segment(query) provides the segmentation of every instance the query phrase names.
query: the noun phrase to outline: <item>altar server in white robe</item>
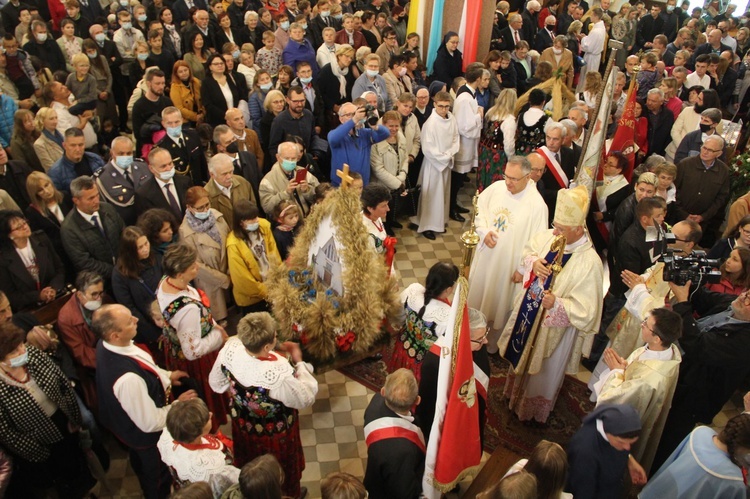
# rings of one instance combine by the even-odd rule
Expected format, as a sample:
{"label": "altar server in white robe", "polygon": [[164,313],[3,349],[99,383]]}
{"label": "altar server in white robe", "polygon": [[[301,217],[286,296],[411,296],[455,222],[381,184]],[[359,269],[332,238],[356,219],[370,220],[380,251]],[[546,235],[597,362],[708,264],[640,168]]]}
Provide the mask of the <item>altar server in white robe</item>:
{"label": "altar server in white robe", "polygon": [[469,172],[478,165],[478,146],[483,127],[483,121],[484,109],[478,105],[476,98],[477,87],[483,75],[483,67],[470,67],[466,73],[466,84],[460,87],[456,94],[453,110],[457,122],[460,141],[460,146],[452,168],[450,198],[450,215],[454,220],[463,221],[463,217],[459,214],[468,210],[457,209],[457,198],[458,192],[463,182],[463,175]]}
{"label": "altar server in white robe", "polygon": [[602,357],[608,366],[592,390],[598,404],[626,404],[635,408],[641,417],[642,431],[639,439],[631,449],[631,454],[647,472],[651,467],[671,405],[675,389],[681,361],[681,354],[675,343],[682,334],[682,319],[680,315],[665,308],[658,308],[651,311],[641,323],[640,336],[645,345],[633,351],[626,360],[610,348],[606,349]]}
{"label": "altar server in white robe", "polygon": [[602,53],[605,49],[606,36],[607,36],[605,24],[602,20],[603,12],[600,7],[596,7],[591,10],[590,20],[593,26],[588,35],[581,38],[581,49],[584,53],[583,59],[587,63],[582,67],[577,92],[583,92],[583,88],[585,83],[585,74],[589,71],[597,72],[601,63]]}
{"label": "altar server in white robe", "polygon": [[[589,203],[589,194],[584,186],[559,190],[552,230],[546,230],[532,237],[523,250],[523,280],[525,291],[515,298],[514,309],[498,343],[499,350],[507,360],[515,359],[516,368],[510,371],[503,394],[510,399],[510,406],[521,421],[534,420],[544,424],[554,407],[566,373],[573,375],[578,372],[584,339],[593,336],[598,330],[601,317],[603,271],[601,261],[587,235],[584,226]],[[547,289],[551,272],[546,259],[553,261],[554,254],[550,251],[553,241],[563,235],[566,243],[563,252],[562,268],[556,276],[551,290]],[[523,344],[523,332],[530,331],[537,314],[545,313],[533,344]]]}
{"label": "altar server in white robe", "polygon": [[449,209],[449,199],[451,178],[450,174],[455,156],[459,149],[459,137],[456,119],[450,111],[451,97],[447,92],[438,92],[434,98],[434,111],[423,125],[421,139],[424,160],[419,177],[419,182],[422,186],[416,218],[413,220],[418,226],[418,232],[422,234],[429,239],[435,240],[435,232],[440,233],[444,232]]}
{"label": "altar server in white robe", "polygon": [[476,228],[481,241],[472,262],[469,280],[469,292],[468,299],[470,307],[479,309],[484,313],[490,326],[487,349],[489,353],[497,353],[497,342],[512,310],[513,298],[520,289],[523,268],[521,255],[525,244],[534,235],[547,229],[548,209],[534,182],[530,177],[532,164],[525,156],[511,156],[506,165],[504,179],[493,183],[480,194],[477,204]]}

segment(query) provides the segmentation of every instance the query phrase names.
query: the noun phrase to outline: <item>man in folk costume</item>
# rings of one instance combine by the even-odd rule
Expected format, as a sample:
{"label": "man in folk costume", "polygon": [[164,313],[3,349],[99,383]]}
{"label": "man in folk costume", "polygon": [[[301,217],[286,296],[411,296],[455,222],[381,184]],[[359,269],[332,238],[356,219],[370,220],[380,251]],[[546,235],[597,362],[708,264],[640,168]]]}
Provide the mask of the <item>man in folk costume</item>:
{"label": "man in folk costume", "polygon": [[364,433],[368,451],[367,466],[363,482],[371,499],[417,499],[420,495],[425,456],[425,439],[411,412],[411,408],[420,402],[417,380],[412,372],[404,368],[400,368],[386,377],[385,384],[380,393],[376,393],[365,411],[364,420]]}
{"label": "man in folk costume", "polygon": [[[534,420],[544,424],[553,409],[565,374],[577,374],[585,335],[593,335],[598,330],[601,314],[603,271],[601,261],[587,235],[584,226],[590,197],[584,185],[571,189],[560,189],[552,229],[536,234],[527,244],[523,252],[523,283],[527,291],[517,297],[514,310],[498,343],[499,350],[514,367],[507,380],[504,393],[509,399],[511,408],[521,420]],[[554,277],[554,286],[550,289],[553,261],[562,267]],[[559,255],[560,236],[564,237],[563,256]],[[535,324],[539,319],[538,334],[531,338]]]}
{"label": "man in folk costume", "polygon": [[590,10],[590,18],[593,26],[588,35],[581,38],[581,49],[584,53],[583,59],[586,63],[581,70],[577,92],[583,92],[584,88],[586,71],[598,72],[604,50],[607,34],[605,25],[602,19],[603,15],[603,11],[600,7],[596,7]]}
{"label": "man in folk costume", "polygon": [[471,67],[466,73],[466,84],[460,87],[457,92],[453,110],[456,118],[460,140],[460,147],[452,168],[451,177],[450,200],[450,218],[460,222],[466,221],[460,214],[469,211],[457,204],[457,195],[462,184],[464,175],[478,166],[478,143],[482,132],[484,109],[478,105],[476,98],[476,90],[484,70],[480,67]]}
{"label": "man in folk costume", "polygon": [[593,395],[597,397],[597,405],[606,404],[626,404],[635,408],[640,415],[643,427],[639,440],[631,451],[634,457],[646,471],[650,469],[672,401],[682,358],[679,349],[675,343],[682,333],[682,319],[678,314],[665,308],[658,308],[651,311],[641,323],[641,338],[647,344],[637,349],[626,359],[620,356],[612,349],[605,350],[603,357],[608,367],[593,388]]}
{"label": "man in folk costume", "polygon": [[455,155],[459,150],[459,137],[456,119],[450,110],[452,100],[450,94],[446,92],[438,92],[434,98],[434,111],[427,120],[422,129],[421,141],[424,159],[419,178],[422,189],[416,217],[414,221],[418,226],[418,232],[431,240],[435,239],[435,232],[442,233],[445,229],[445,224],[448,217],[451,178],[450,174]]}
{"label": "man in folk costume", "polygon": [[521,255],[525,244],[534,235],[548,228],[547,206],[530,177],[532,165],[528,158],[521,156],[513,156],[507,162],[504,180],[494,182],[479,195],[476,228],[481,241],[473,260],[469,277],[468,304],[480,310],[486,315],[491,326],[487,350],[491,353],[497,352],[497,342],[512,310],[513,298],[521,288]]}
{"label": "man in folk costume", "polygon": [[541,194],[548,208],[548,215],[554,215],[558,191],[568,187],[575,174],[575,164],[572,150],[562,147],[563,141],[568,132],[566,127],[560,123],[549,120],[545,126],[545,132],[546,138],[544,146],[538,148],[536,152],[544,158],[547,167],[541,178],[545,187]]}

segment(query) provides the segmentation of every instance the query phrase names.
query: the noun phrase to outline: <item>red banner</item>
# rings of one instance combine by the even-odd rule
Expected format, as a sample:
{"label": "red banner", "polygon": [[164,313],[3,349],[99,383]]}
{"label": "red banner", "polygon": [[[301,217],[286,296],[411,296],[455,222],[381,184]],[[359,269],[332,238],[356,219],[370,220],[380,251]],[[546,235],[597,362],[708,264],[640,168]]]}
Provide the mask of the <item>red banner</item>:
{"label": "red banner", "polygon": [[[625,106],[609,149],[610,154],[615,151],[623,153],[628,159],[628,166],[626,170],[621,172],[630,183],[634,167],[635,155],[635,144],[634,140],[635,128],[635,122],[634,110],[638,86],[635,78],[632,78]],[[599,178],[601,179],[602,169],[599,168],[600,173]]]}

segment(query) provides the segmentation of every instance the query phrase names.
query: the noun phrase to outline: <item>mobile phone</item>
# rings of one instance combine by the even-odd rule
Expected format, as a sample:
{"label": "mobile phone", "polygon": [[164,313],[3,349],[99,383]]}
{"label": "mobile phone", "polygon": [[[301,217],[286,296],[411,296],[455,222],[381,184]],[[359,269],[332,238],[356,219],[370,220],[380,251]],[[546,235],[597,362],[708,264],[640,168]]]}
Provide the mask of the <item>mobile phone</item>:
{"label": "mobile phone", "polygon": [[301,183],[301,182],[306,180],[307,171],[305,168],[301,168],[297,170],[296,169],[295,182],[297,183]]}

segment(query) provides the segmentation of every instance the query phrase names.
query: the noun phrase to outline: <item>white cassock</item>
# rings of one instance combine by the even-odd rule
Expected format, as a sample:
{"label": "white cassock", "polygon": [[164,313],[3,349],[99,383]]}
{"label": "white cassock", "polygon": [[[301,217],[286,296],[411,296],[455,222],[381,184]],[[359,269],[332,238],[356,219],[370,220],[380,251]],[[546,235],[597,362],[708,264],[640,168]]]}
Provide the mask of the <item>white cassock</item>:
{"label": "white cassock", "polygon": [[437,232],[444,232],[449,210],[450,182],[450,173],[454,158],[459,149],[459,139],[457,123],[453,114],[449,113],[446,118],[440,117],[437,112],[433,112],[424,124],[421,133],[422,150],[424,154],[424,159],[419,176],[419,182],[422,186],[417,215],[413,221],[418,225],[418,232],[432,231]]}
{"label": "white cassock", "polygon": [[457,122],[460,141],[460,147],[452,168],[457,173],[467,173],[478,166],[478,145],[483,126],[483,121],[478,111],[478,103],[475,97],[475,91],[466,85],[467,90],[462,91],[456,98],[454,103],[453,110]]}
{"label": "white cassock", "polygon": [[605,48],[606,33],[606,29],[603,21],[599,21],[593,26],[588,35],[581,38],[581,49],[584,53],[583,59],[587,63],[581,69],[581,73],[579,79],[579,84],[577,88],[579,92],[583,90],[585,83],[585,76],[586,72],[591,71],[598,72],[601,60],[601,55]]}
{"label": "white cassock", "polygon": [[[514,270],[523,273],[522,252],[525,244],[534,235],[548,228],[548,209],[534,182],[529,180],[524,190],[515,195],[510,193],[503,179],[492,184],[481,193],[478,199],[478,208],[475,222],[480,241],[471,265],[468,300],[469,306],[481,310],[486,316],[491,329],[488,339],[488,352],[495,353],[497,346],[497,342],[511,312],[514,297],[522,286],[511,281]],[[490,248],[484,244],[484,238],[491,230],[499,234],[495,248]]]}
{"label": "white cassock", "polygon": [[[601,260],[588,238],[584,236],[576,242],[566,245],[564,252],[571,255],[554,281],[552,292],[556,296],[555,304],[547,313],[537,335],[533,350],[527,343],[518,366],[526,365],[526,377],[521,369],[509,373],[504,392],[519,419],[523,421],[533,419],[544,424],[553,409],[565,374],[577,374],[585,336],[593,338],[600,325],[603,294],[603,272]],[[545,258],[554,239],[553,230],[549,229],[534,235],[523,249],[524,269],[524,284],[530,278],[533,262],[540,258]],[[501,355],[505,353],[514,327],[524,293],[519,293],[515,300],[514,309],[497,344]]]}

